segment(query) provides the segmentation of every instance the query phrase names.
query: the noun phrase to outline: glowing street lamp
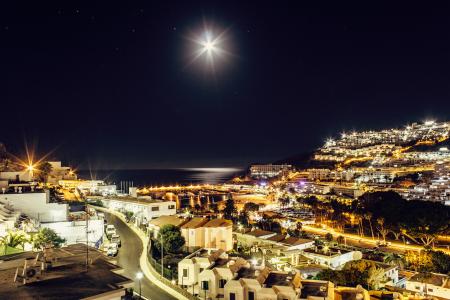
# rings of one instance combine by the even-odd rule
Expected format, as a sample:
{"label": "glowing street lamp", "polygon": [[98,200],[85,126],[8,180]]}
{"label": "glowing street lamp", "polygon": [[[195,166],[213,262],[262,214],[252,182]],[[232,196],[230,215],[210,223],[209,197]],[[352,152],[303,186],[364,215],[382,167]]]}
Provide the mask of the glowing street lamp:
{"label": "glowing street lamp", "polygon": [[34,171],[36,170],[35,166],[31,163],[26,166],[26,170],[27,170],[30,176],[30,179],[32,179],[34,175]]}
{"label": "glowing street lamp", "polygon": [[142,299],[141,294],[141,281],[143,277],[143,273],[139,271],[136,275],[136,279],[140,280],[139,281],[139,299]]}

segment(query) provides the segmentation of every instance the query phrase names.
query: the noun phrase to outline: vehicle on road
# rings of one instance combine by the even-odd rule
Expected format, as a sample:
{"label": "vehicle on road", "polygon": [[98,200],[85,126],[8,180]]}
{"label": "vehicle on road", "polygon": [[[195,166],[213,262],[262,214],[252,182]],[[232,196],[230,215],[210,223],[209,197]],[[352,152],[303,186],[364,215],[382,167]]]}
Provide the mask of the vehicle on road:
{"label": "vehicle on road", "polygon": [[116,243],[110,243],[107,247],[106,254],[107,252],[107,256],[113,256],[113,257],[117,256],[118,252],[118,247]]}
{"label": "vehicle on road", "polygon": [[379,247],[386,247],[391,246],[391,242],[378,241],[377,244]]}
{"label": "vehicle on road", "polygon": [[119,246],[117,247],[121,247],[121,243],[120,236],[117,234],[113,234],[111,237],[110,241],[112,242],[110,243],[115,243]]}
{"label": "vehicle on road", "polygon": [[106,235],[109,239],[113,234],[116,234],[116,230],[114,225],[110,224],[106,226],[106,228],[105,233],[106,231]]}

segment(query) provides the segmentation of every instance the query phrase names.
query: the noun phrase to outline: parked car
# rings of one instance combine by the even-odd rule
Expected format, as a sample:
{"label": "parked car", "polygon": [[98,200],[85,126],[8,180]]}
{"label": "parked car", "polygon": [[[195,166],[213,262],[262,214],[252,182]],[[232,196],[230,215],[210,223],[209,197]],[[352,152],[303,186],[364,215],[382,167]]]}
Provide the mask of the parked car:
{"label": "parked car", "polygon": [[121,247],[121,243],[120,236],[117,234],[113,234],[111,237],[110,241],[112,242],[110,243],[115,243],[119,246],[117,247]]}
{"label": "parked car", "polygon": [[118,252],[118,247],[116,243],[110,243],[107,248],[107,256],[115,256],[113,257],[117,256]]}
{"label": "parked car", "polygon": [[106,226],[106,230],[105,231],[108,238],[109,238],[114,234],[116,234],[116,230],[114,225],[109,224],[109,225]]}

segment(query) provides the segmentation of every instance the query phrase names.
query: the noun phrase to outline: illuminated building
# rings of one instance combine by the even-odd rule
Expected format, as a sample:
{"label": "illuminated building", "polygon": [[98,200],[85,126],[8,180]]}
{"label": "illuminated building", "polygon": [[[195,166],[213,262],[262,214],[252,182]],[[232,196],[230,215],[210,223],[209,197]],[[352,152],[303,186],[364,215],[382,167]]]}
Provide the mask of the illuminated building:
{"label": "illuminated building", "polygon": [[291,165],[284,164],[280,165],[266,164],[262,164],[260,165],[252,165],[250,168],[250,173],[251,177],[256,178],[271,178],[279,176],[287,175],[288,172],[292,169]]}

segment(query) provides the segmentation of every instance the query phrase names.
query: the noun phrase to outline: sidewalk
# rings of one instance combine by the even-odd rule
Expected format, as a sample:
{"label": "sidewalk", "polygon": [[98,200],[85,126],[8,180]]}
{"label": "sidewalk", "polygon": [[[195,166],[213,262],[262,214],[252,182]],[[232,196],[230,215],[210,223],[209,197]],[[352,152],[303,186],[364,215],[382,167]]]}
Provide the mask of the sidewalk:
{"label": "sidewalk", "polygon": [[143,248],[139,261],[140,261],[140,266],[143,273],[149,280],[154,282],[161,286],[167,293],[178,299],[186,300],[190,300],[190,299],[181,294],[163,281],[160,275],[153,268],[150,264],[147,259],[148,246],[149,238],[139,229],[137,227],[126,222],[124,215],[118,212],[102,207],[90,206],[94,209],[112,214],[119,218],[131,229],[135,232],[142,242]]}

